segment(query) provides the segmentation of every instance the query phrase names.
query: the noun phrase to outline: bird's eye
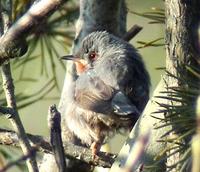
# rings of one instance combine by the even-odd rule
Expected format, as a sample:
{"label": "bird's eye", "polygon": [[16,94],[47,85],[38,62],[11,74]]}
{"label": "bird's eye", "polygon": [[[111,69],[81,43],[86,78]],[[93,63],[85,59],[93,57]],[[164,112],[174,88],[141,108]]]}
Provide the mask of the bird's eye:
{"label": "bird's eye", "polygon": [[96,53],[95,52],[91,52],[89,55],[89,59],[92,60],[94,60],[96,57]]}

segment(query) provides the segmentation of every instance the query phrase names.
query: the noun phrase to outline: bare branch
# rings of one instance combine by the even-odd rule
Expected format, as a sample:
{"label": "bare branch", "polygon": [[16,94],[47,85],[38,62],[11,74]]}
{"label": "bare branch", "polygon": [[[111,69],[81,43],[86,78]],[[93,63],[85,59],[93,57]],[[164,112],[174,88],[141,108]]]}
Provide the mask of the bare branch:
{"label": "bare branch", "polygon": [[64,152],[63,144],[61,136],[61,128],[60,124],[61,120],[61,116],[59,112],[57,111],[56,106],[56,105],[51,105],[49,109],[48,123],[50,130],[50,140],[53,150],[55,158],[58,168],[60,172],[65,172],[66,170],[66,164]]}
{"label": "bare branch", "polygon": [[[114,154],[102,152],[99,152],[96,159],[94,160],[93,161],[92,154],[92,153],[90,149],[72,144],[73,143],[66,143],[64,147],[65,155],[66,157],[72,159],[76,159],[85,162],[89,164],[103,167],[108,168],[110,168],[112,164],[115,160],[116,155]],[[46,153],[53,154],[52,148],[50,144],[46,139],[41,136],[37,136],[29,134],[27,134],[27,135],[32,146],[37,148],[37,150]],[[14,131],[2,129],[0,127],[0,144],[5,145],[13,146],[16,147],[20,147],[19,142],[19,141],[15,132]]]}
{"label": "bare branch", "polygon": [[0,64],[1,64],[5,61],[10,58],[15,58],[16,56],[20,56],[24,54],[25,52],[23,48],[19,47],[22,44],[24,44],[22,40],[23,39],[32,31],[32,29],[38,25],[40,25],[42,20],[44,20],[55,11],[55,9],[64,1],[62,0],[39,0],[41,1],[37,1],[37,3],[33,4],[31,8],[14,24],[12,26],[0,39]]}
{"label": "bare branch", "polygon": [[142,27],[137,25],[135,25],[131,27],[125,34],[122,38],[123,39],[128,42],[138,34],[142,29]]}

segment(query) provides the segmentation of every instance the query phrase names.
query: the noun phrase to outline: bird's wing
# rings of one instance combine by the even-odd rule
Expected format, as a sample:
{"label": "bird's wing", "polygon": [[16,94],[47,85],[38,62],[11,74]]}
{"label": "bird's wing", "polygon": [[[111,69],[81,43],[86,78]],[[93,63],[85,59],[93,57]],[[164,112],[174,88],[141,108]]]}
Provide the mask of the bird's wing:
{"label": "bird's wing", "polygon": [[85,74],[80,76],[76,83],[76,92],[75,99],[77,103],[79,106],[84,108],[98,113],[102,113],[104,114],[112,112],[116,114],[116,115],[120,115],[121,117],[134,114],[134,115],[138,116],[140,113],[137,108],[137,107],[133,105],[129,99],[120,91],[116,92],[118,91],[114,90],[110,85],[105,84],[98,76]]}
{"label": "bird's wing", "polygon": [[119,114],[117,115],[125,116],[130,115],[139,116],[140,114],[140,113],[135,105],[131,103],[131,102],[128,98],[123,92],[119,91],[120,92],[117,92],[114,96],[112,100],[112,105],[114,113]]}
{"label": "bird's wing", "polygon": [[94,75],[85,74],[81,74],[83,75],[80,75],[76,82],[75,100],[78,105],[83,108],[99,113],[106,113],[112,110],[111,101],[114,94],[114,89],[104,83],[100,78]]}

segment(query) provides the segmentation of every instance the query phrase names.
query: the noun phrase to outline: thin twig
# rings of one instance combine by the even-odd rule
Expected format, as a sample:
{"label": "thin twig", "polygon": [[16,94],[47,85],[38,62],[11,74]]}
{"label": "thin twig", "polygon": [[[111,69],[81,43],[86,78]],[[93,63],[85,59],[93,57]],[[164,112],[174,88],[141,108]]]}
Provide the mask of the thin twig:
{"label": "thin twig", "polygon": [[5,172],[12,167],[21,162],[25,161],[29,158],[33,156],[35,156],[36,150],[35,148],[31,148],[33,149],[26,155],[21,156],[21,157],[16,160],[10,162],[4,167],[0,169],[0,172]]}
{"label": "thin twig", "polygon": [[132,37],[135,37],[142,29],[142,27],[138,25],[135,25],[131,27],[125,34],[122,38],[123,39],[128,42],[132,39],[134,38]]}
{"label": "thin twig", "polygon": [[[64,149],[66,157],[72,159],[76,159],[92,165],[108,168],[110,168],[114,161],[115,161],[116,155],[114,154],[109,153],[101,152],[98,153],[97,158],[96,157],[94,161],[91,150],[91,149],[75,145],[71,143],[65,143]],[[29,134],[27,134],[27,135],[32,146],[37,148],[38,151],[46,153],[53,154],[52,148],[50,143],[47,140],[47,139],[41,136],[37,136]],[[20,147],[19,142],[19,141],[15,132],[10,130],[2,129],[0,127],[0,144],[5,145],[13,146],[16,147]]]}
{"label": "thin twig", "polygon": [[48,123],[50,130],[50,143],[51,143],[55,158],[59,171],[59,172],[63,172],[67,171],[66,168],[66,164],[64,152],[63,144],[61,136],[61,128],[60,124],[61,120],[61,116],[59,112],[57,111],[56,106],[57,105],[51,105],[49,109]]}

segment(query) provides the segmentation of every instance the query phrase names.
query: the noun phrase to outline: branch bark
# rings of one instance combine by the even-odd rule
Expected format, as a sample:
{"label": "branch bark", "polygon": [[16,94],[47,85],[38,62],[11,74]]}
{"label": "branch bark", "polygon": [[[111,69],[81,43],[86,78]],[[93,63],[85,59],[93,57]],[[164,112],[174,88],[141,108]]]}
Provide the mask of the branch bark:
{"label": "branch bark", "polygon": [[[192,76],[189,76],[188,72],[185,70],[185,66],[188,65],[198,66],[199,56],[199,45],[198,30],[200,18],[200,14],[198,6],[200,5],[200,1],[196,0],[189,2],[190,1],[174,0],[165,0],[166,14],[166,67],[169,72],[176,76],[180,77],[185,75],[192,80]],[[180,161],[182,154],[180,151],[167,159],[166,165],[169,167]],[[170,87],[176,86],[180,86],[181,82],[168,76],[167,81],[167,85]],[[173,125],[171,126],[175,131],[170,133],[169,137],[173,137],[177,135],[176,130],[176,126]],[[168,104],[175,105],[178,103],[169,101]],[[196,98],[191,101],[191,104],[195,104]],[[175,167],[170,171],[175,171],[178,169]],[[186,87],[191,87],[188,83]],[[171,145],[169,142],[169,146]]]}
{"label": "branch bark", "polygon": [[[115,159],[116,155],[107,153],[101,152],[98,154],[98,158],[94,161],[92,157],[92,153],[90,149],[75,145],[71,143],[66,143],[66,145],[64,147],[65,156],[68,158],[75,160],[76,159],[85,163],[94,165],[107,168],[110,168]],[[32,146],[33,147],[37,149],[37,151],[38,151],[49,154],[53,154],[52,146],[51,145],[47,140],[48,139],[41,136],[28,134],[27,135],[29,140]],[[20,147],[19,142],[17,135],[14,131],[2,129],[0,127],[0,144],[5,145],[7,145],[16,147]]]}

